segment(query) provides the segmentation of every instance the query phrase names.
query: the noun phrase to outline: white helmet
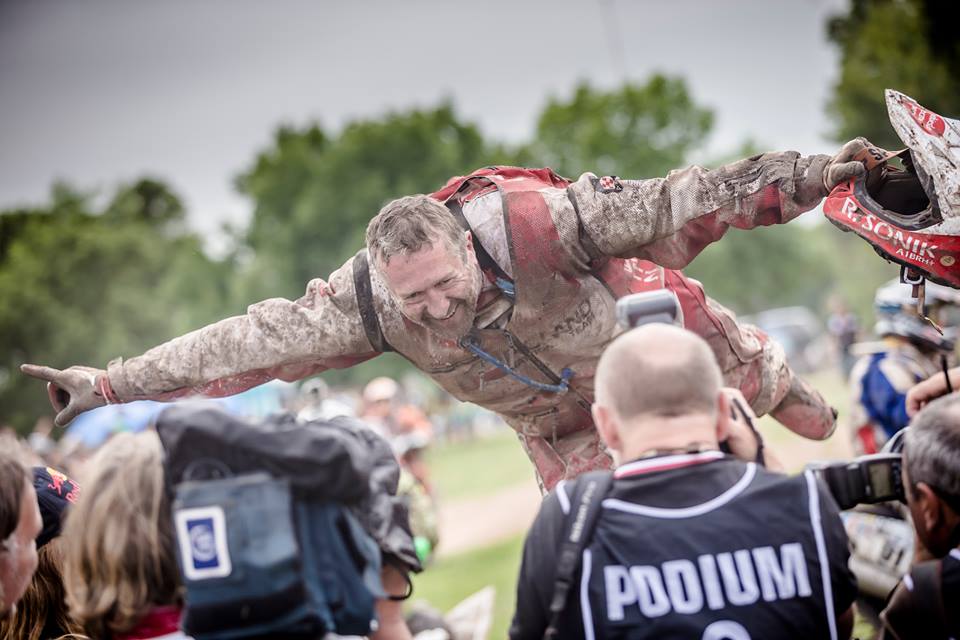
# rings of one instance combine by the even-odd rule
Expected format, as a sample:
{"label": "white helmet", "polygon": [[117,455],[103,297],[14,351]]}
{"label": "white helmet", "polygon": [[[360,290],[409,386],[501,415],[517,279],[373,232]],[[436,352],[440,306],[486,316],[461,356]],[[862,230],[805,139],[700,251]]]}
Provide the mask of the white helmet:
{"label": "white helmet", "polygon": [[397,382],[391,378],[383,376],[371,380],[364,388],[362,395],[364,401],[370,403],[382,401],[392,400],[398,395],[400,388]]}
{"label": "white helmet", "polygon": [[899,336],[932,348],[945,351],[952,351],[955,347],[960,319],[960,294],[957,290],[928,281],[925,286],[925,305],[924,314],[938,324],[944,331],[943,335],[929,322],[917,314],[916,301],[912,296],[911,286],[895,279],[883,285],[877,290],[874,303],[877,315],[876,333],[881,336]]}
{"label": "white helmet", "polygon": [[322,378],[317,377],[306,380],[300,385],[300,395],[307,399],[320,401],[327,398],[330,394],[329,386]]}

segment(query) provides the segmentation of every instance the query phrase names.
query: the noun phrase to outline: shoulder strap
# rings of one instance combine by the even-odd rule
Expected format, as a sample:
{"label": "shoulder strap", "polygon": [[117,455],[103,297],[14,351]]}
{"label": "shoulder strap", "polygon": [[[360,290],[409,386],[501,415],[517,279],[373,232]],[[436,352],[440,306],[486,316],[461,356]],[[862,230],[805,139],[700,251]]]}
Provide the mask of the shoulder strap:
{"label": "shoulder strap", "polygon": [[384,335],[373,302],[372,285],[370,277],[368,257],[366,249],[362,249],[356,255],[353,262],[353,276],[356,296],[360,314],[366,337],[376,351],[383,353],[393,351],[393,347],[389,344]]}
{"label": "shoulder strap", "polygon": [[613,481],[613,471],[599,471],[582,475],[577,483],[577,490],[571,503],[571,508],[565,520],[565,536],[561,545],[550,605],[550,619],[544,635],[545,639],[555,638],[559,632],[559,619],[567,604],[569,593],[580,564],[583,551],[591,539],[601,508],[601,504]]}
{"label": "shoulder strap", "polygon": [[451,196],[444,203],[445,205],[463,229],[472,233],[472,240],[476,256],[481,269],[493,272],[495,276],[509,282],[513,281],[500,266],[489,254],[480,241],[476,234],[472,229],[462,210],[462,206],[457,196],[462,191],[466,189],[471,182],[468,180]]}

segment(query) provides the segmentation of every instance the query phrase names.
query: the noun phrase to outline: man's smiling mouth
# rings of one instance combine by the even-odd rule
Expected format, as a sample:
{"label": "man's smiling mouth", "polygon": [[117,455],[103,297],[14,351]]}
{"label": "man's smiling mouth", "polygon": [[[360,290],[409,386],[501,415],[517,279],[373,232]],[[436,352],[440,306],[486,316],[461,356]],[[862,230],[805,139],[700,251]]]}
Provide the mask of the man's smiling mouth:
{"label": "man's smiling mouth", "polygon": [[442,318],[435,318],[434,320],[443,322],[441,321],[449,320],[456,312],[459,306],[459,303],[455,303],[452,307],[448,315]]}

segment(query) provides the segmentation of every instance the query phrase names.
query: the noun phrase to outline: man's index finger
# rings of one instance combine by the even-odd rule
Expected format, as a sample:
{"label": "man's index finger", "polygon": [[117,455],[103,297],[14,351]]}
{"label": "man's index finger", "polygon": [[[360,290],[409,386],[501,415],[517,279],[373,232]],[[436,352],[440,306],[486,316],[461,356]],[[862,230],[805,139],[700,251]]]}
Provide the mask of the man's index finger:
{"label": "man's index finger", "polygon": [[29,364],[23,364],[20,368],[23,373],[32,377],[48,381],[54,381],[60,373],[60,370],[51,367]]}

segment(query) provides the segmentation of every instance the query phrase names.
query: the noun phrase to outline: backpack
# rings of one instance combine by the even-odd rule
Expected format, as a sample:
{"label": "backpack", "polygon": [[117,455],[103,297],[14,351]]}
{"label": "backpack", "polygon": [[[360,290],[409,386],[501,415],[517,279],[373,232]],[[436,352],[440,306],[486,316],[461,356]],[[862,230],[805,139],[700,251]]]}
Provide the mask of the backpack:
{"label": "backpack", "polygon": [[[315,638],[329,632],[345,635],[367,635],[376,629],[375,601],[386,596],[380,583],[381,545],[373,536],[386,532],[392,545],[403,539],[404,528],[389,521],[399,514],[390,499],[377,527],[358,516],[359,512],[384,509],[382,501],[374,500],[378,479],[397,465],[384,442],[389,462],[376,455],[379,449],[370,445],[369,436],[343,420],[299,424],[290,416],[273,417],[252,425],[207,404],[167,408],[159,417],[157,428],[166,453],[165,472],[173,494],[173,518],[178,558],[186,591],[186,605],[180,626],[197,640],[269,637],[274,638]],[[404,559],[405,548],[393,554]],[[414,556],[411,535],[408,550]]]}

